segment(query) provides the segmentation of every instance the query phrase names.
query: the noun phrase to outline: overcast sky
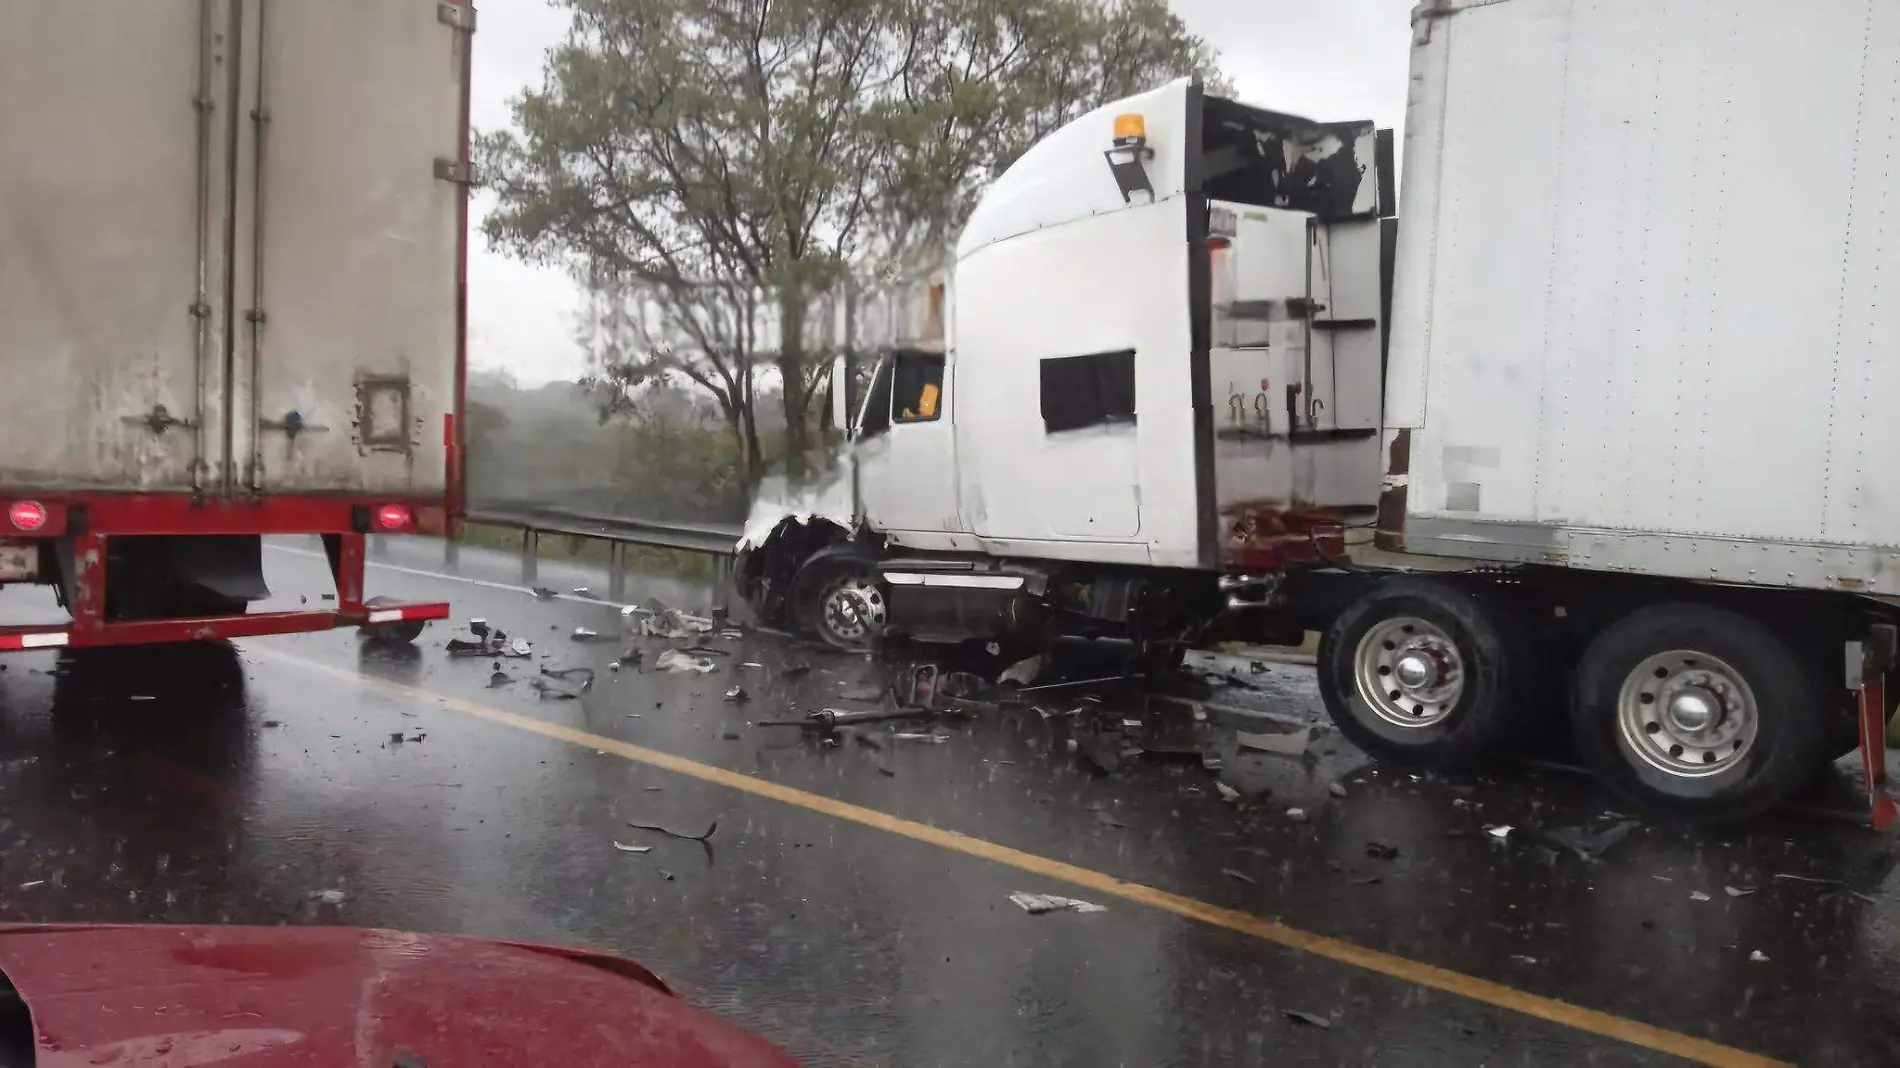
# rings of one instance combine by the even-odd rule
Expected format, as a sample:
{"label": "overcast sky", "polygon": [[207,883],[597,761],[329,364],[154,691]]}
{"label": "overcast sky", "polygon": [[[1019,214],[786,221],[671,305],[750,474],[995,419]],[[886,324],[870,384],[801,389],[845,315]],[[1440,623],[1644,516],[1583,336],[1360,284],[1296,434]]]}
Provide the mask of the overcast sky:
{"label": "overcast sky", "polygon": [[[1214,45],[1241,101],[1322,121],[1372,119],[1382,126],[1396,126],[1402,117],[1408,73],[1409,12],[1416,0],[1169,0],[1190,30]],[[572,323],[579,295],[561,272],[524,265],[488,248],[477,233],[470,265],[470,360],[478,369],[505,370],[524,383],[575,378],[584,370]],[[476,39],[473,120],[478,129],[492,129],[508,123],[507,101],[524,88],[540,83],[543,52],[565,34],[567,17],[545,0],[484,0]]]}

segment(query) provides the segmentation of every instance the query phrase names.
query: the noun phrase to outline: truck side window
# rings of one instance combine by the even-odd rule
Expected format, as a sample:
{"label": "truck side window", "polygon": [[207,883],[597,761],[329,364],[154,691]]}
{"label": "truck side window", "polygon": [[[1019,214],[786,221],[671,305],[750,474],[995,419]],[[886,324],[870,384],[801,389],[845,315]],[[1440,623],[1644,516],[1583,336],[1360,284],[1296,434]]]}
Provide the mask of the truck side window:
{"label": "truck side window", "polygon": [[1041,411],[1047,434],[1113,423],[1134,423],[1136,419],[1135,377],[1134,372],[1135,350],[1130,349],[1082,356],[1047,358],[1040,362]]}
{"label": "truck side window", "polygon": [[916,352],[898,352],[894,357],[891,416],[894,424],[936,421],[941,415],[941,395],[946,359],[940,354]]}

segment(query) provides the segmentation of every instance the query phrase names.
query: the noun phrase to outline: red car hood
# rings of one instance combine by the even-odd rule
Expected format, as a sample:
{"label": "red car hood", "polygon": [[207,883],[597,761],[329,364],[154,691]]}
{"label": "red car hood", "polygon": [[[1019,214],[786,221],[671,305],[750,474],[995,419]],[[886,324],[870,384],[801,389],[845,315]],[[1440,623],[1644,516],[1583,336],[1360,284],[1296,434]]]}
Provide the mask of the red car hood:
{"label": "red car hood", "polygon": [[677,999],[646,969],[623,958],[561,948],[352,928],[0,925],[0,967],[29,1007],[38,1036],[39,1068],[109,1064],[235,1068],[298,1066],[401,1068],[496,1065],[612,1065],[693,1068],[797,1068],[790,1056]]}

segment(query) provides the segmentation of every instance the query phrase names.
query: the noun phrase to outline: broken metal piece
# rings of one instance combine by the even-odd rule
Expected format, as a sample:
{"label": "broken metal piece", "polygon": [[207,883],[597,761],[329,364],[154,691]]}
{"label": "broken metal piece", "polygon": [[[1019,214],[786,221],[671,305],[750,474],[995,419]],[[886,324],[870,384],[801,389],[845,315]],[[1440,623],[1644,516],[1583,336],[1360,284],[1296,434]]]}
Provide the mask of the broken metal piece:
{"label": "broken metal piece", "polygon": [[1059,911],[1071,911],[1080,913],[1107,912],[1106,907],[1077,899],[1055,895],[1037,894],[1018,891],[1009,894],[1009,900],[1030,914],[1035,915]]}
{"label": "broken metal piece", "polygon": [[647,824],[629,821],[626,826],[638,829],[655,831],[673,837],[685,840],[703,842],[708,841],[716,831],[719,822],[715,818],[704,833],[696,835],[675,831],[661,825]]}
{"label": "broken metal piece", "polygon": [[646,853],[651,851],[651,847],[631,845],[624,844],[616,840],[612,842],[613,847],[619,851],[631,853]]}
{"label": "broken metal piece", "polygon": [[1297,1009],[1282,1009],[1282,1016],[1293,1022],[1328,1029],[1332,1026],[1331,1020],[1327,1017]]}

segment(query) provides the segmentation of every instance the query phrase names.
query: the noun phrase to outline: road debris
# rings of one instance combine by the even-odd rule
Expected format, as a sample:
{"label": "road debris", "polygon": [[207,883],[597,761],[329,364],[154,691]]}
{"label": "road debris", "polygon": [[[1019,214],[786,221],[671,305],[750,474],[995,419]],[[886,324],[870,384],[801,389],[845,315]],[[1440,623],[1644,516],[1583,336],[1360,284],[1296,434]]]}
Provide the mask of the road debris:
{"label": "road debris", "polygon": [[1750,952],[1749,959],[1751,962],[1762,963],[1768,962],[1770,959],[1768,955],[1759,950],[1755,950]]}
{"label": "road debris", "polygon": [[677,649],[667,649],[659,654],[653,665],[656,670],[679,673],[710,673],[715,670],[715,666],[710,659],[694,656]]}
{"label": "road debris", "polygon": [[268,729],[277,728],[282,726],[281,721],[273,720],[266,720],[261,723],[261,728]]}
{"label": "road debris", "polygon": [[586,597],[593,597],[589,586],[579,586],[572,588],[571,592],[575,595]]}
{"label": "road debris", "polygon": [[44,879],[30,881],[20,884],[19,889],[24,890],[31,889],[45,884]]}
{"label": "road debris", "polygon": [[689,841],[706,842],[712,837],[718,827],[718,820],[714,819],[707,829],[703,833],[696,835],[679,832],[660,825],[647,824],[630,821],[625,825],[633,828],[654,831],[676,838]]}
{"label": "road debris", "polygon": [[1724,890],[1727,895],[1732,898],[1737,898],[1751,895],[1756,892],[1756,888],[1752,887],[1746,887],[1724,886]]}
{"label": "road debris", "polygon": [[1030,914],[1035,915],[1059,911],[1071,911],[1081,913],[1106,912],[1106,907],[1077,899],[1053,895],[1037,894],[1018,891],[1009,894],[1009,900]]}
{"label": "road debris", "polygon": [[1838,887],[1845,885],[1844,880],[1812,877],[1788,873],[1776,873],[1771,877],[1776,880],[1794,881],[1826,886]]}
{"label": "road debris", "polygon": [[1044,664],[1044,658],[1038,655],[1026,658],[1011,665],[1000,673],[996,681],[998,685],[1007,685],[1028,686],[1040,673]]}
{"label": "road debris", "polygon": [[1337,798],[1343,798],[1347,796],[1347,791],[1344,785],[1337,781],[1330,783],[1328,788],[1331,795]]}
{"label": "road debris", "polygon": [[924,717],[930,714],[928,710],[919,708],[860,710],[853,711],[825,708],[810,713],[802,720],[760,720],[758,726],[795,726],[815,730],[832,730],[841,726],[888,720]]}
{"label": "road debris", "polygon": [[1232,803],[1238,803],[1243,797],[1241,792],[1225,782],[1217,781],[1215,785],[1217,791],[1223,800]]}
{"label": "road debris", "polygon": [[584,626],[577,626],[571,633],[572,640],[579,642],[593,642],[601,639],[599,632]]}
{"label": "road debris", "polygon": [[1395,846],[1374,840],[1366,842],[1365,855],[1370,858],[1381,860],[1393,860],[1399,856],[1400,850]]}
{"label": "road debris", "polygon": [[1527,830],[1526,834],[1537,840],[1571,852],[1587,863],[1595,863],[1612,848],[1624,840],[1637,824],[1636,820],[1624,819],[1592,833],[1581,827]]}
{"label": "road debris", "polygon": [[646,615],[640,622],[639,630],[644,636],[677,639],[691,638],[714,631],[716,625],[712,619],[668,607],[656,600],[649,600],[646,604],[635,611]]}
{"label": "road debris", "polygon": [[1484,833],[1499,841],[1508,840],[1513,830],[1511,825],[1488,825],[1483,828]]}
{"label": "road debris", "polygon": [[515,679],[497,666],[492,672],[488,684],[488,688],[497,688],[512,684]]}
{"label": "road debris", "polygon": [[1323,1029],[1331,1029],[1332,1021],[1328,1017],[1296,1009],[1284,1009],[1280,1011],[1284,1018],[1296,1023],[1313,1026]]}
{"label": "road debris", "polygon": [[1257,884],[1258,880],[1253,877],[1234,869],[1228,868],[1223,868],[1220,873],[1230,878],[1249,884]]}
{"label": "road debris", "polygon": [[533,586],[531,590],[532,595],[537,599],[545,600],[552,599],[558,596],[558,592],[550,588],[538,586]]}
{"label": "road debris", "polygon": [[1307,820],[1308,814],[1304,808],[1297,807],[1287,808],[1285,814],[1288,819],[1295,822],[1303,822]]}
{"label": "road debris", "polygon": [[1692,891],[1690,895],[1690,900],[1698,902],[1707,902],[1711,900],[1711,896],[1706,893],[1698,890],[1699,891]]}
{"label": "road debris", "polygon": [[887,691],[883,685],[862,683],[844,685],[839,691],[839,699],[849,701],[875,701],[881,699]]}
{"label": "road debris", "polygon": [[328,889],[312,892],[311,897],[324,904],[335,905],[341,904],[346,898],[345,892],[339,889]]}
{"label": "road debris", "polygon": [[1235,731],[1235,740],[1242,748],[1295,757],[1304,755],[1311,741],[1313,731],[1310,726],[1283,732],[1263,732]]}
{"label": "road debris", "polygon": [[730,703],[744,703],[750,700],[750,695],[740,686],[735,685],[724,694],[724,700]]}
{"label": "road debris", "polygon": [[619,851],[631,853],[647,853],[651,851],[651,847],[624,844],[616,840],[612,842],[613,848]]}
{"label": "road debris", "polygon": [[1511,959],[1519,963],[1530,965],[1535,965],[1539,962],[1536,958],[1531,956],[1514,954]]}
{"label": "road debris", "polygon": [[928,732],[894,732],[891,737],[897,740],[929,742],[935,744],[942,744],[951,740],[951,736],[946,733]]}
{"label": "road debris", "polygon": [[491,631],[487,619],[480,617],[472,617],[467,624],[468,630],[479,638],[486,638]]}
{"label": "road debris", "polygon": [[675,874],[665,869],[658,869],[659,874],[667,881],[674,881],[676,878]]}

